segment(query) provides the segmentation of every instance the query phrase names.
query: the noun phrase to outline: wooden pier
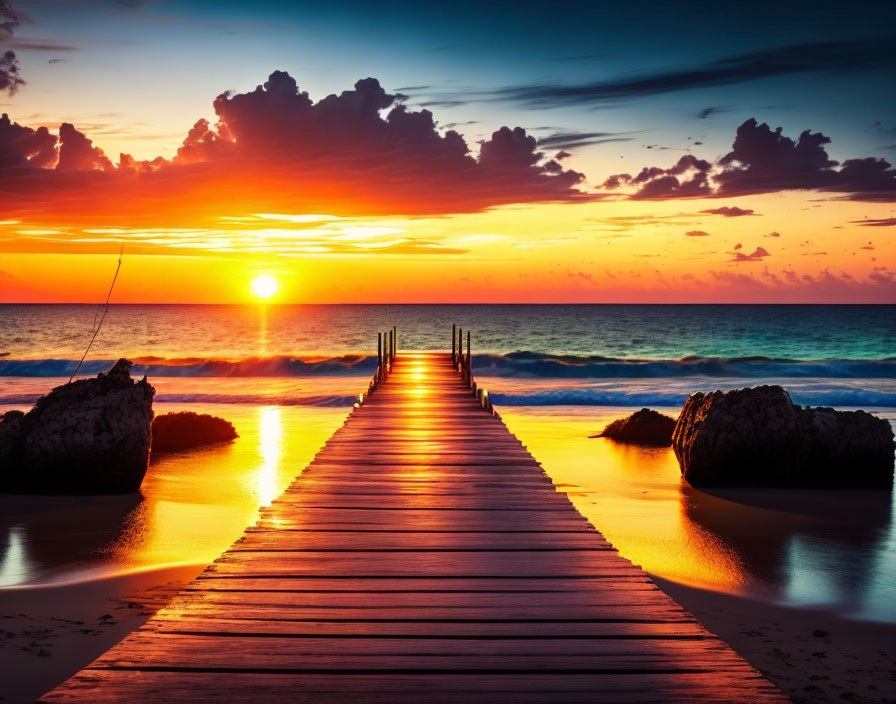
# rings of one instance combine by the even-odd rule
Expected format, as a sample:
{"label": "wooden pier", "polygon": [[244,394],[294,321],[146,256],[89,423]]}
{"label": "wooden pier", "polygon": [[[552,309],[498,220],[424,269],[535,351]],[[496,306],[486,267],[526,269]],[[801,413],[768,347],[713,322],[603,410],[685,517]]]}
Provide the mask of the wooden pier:
{"label": "wooden pier", "polygon": [[404,703],[474,702],[759,703],[789,700],[653,584],[645,573],[620,556],[553,485],[534,458],[473,390],[468,355],[406,352],[396,356],[394,337],[371,393],[281,497],[262,510],[259,522],[144,626],[39,701],[49,704],[68,702],[226,702],[234,704],[360,702]]}

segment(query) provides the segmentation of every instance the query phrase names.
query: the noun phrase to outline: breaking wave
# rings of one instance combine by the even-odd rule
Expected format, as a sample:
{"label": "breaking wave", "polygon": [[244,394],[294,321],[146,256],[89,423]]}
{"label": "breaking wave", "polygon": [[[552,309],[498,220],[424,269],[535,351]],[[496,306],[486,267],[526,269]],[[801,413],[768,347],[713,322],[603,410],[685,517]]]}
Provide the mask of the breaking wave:
{"label": "breaking wave", "polygon": [[[346,355],[332,358],[302,358],[289,356],[255,357],[234,360],[201,358],[170,359],[154,357],[134,358],[132,376],[167,377],[296,377],[319,376],[363,376],[372,375],[376,368],[377,360],[375,356],[355,355]],[[16,360],[0,359],[0,376],[33,377],[68,377],[73,373],[77,364],[75,360],[56,359]],[[106,371],[114,364],[115,360],[89,360],[82,365],[78,376],[91,376]]]}
{"label": "breaking wave", "polygon": [[[860,360],[802,360],[756,356],[734,357],[706,357],[690,356],[672,360],[633,359],[598,356],[555,355],[521,351],[507,354],[479,354],[473,356],[474,373],[484,376],[531,378],[653,378],[697,376],[758,378],[763,377],[788,378],[896,378],[896,357]],[[173,359],[154,357],[135,358],[133,374],[154,377],[275,377],[364,376],[372,374],[376,366],[376,356],[358,354],[327,358],[303,358],[291,356],[255,357],[240,359],[193,358]],[[76,360],[53,359],[17,360],[0,358],[0,376],[33,377],[67,377],[75,370]],[[81,375],[90,376],[109,369],[115,360],[91,360],[82,364]]]}
{"label": "breaking wave", "polygon": [[588,356],[547,355],[529,352],[517,352],[504,355],[480,354],[473,357],[474,370],[478,375],[508,377],[571,378],[660,378],[697,376],[758,378],[762,377],[793,378],[819,377],[824,378],[896,378],[896,357],[866,360],[799,360],[758,356],[724,358],[690,356],[675,360],[649,360]]}
{"label": "breaking wave", "polygon": [[[681,407],[691,393],[679,390],[665,391],[659,389],[647,391],[616,391],[600,389],[552,389],[518,393],[503,393],[496,391],[489,393],[495,406],[553,406],[557,405],[639,407],[637,406]],[[896,393],[861,389],[832,387],[811,389],[789,388],[789,392],[794,402],[801,405],[844,407],[896,407]]]}

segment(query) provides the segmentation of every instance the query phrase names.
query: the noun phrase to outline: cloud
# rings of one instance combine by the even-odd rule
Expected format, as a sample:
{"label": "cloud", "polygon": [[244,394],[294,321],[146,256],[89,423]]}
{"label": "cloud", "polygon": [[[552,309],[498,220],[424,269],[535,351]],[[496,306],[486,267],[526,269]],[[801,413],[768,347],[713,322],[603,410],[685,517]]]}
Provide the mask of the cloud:
{"label": "cloud", "polygon": [[887,160],[871,157],[846,160],[841,164],[831,159],[824,147],[831,140],[820,132],[803,131],[796,141],[784,136],[781,128],[773,129],[750,118],[739,126],[731,150],[713,165],[687,154],[672,168],[645,167],[635,179],[623,174],[612,176],[605,181],[603,188],[613,189],[628,185],[638,187],[629,197],[635,199],[662,199],[686,197],[730,197],[793,190],[812,190],[842,194],[841,199],[874,202],[896,202],[896,171]]}
{"label": "cloud", "polygon": [[722,288],[715,291],[716,299],[771,303],[890,303],[896,300],[896,274],[885,267],[876,267],[865,280],[860,280],[844,272],[838,273],[825,269],[815,275],[800,275],[792,269],[786,269],[777,274],[765,269],[757,276],[731,271],[710,271],[711,279]]}
{"label": "cloud", "polygon": [[6,42],[12,48],[36,51],[77,51],[78,47],[72,45],[59,43],[51,40],[39,38],[24,38],[17,38],[11,39]]}
{"label": "cloud", "polygon": [[856,224],[867,227],[883,227],[896,226],[896,217],[891,218],[855,220],[849,222],[852,224]]}
{"label": "cloud", "polygon": [[764,236],[767,238],[779,238],[781,234],[776,231],[773,231]]}
{"label": "cloud", "polygon": [[896,56],[892,50],[892,38],[877,38],[796,44],[727,57],[686,69],[652,73],[629,78],[578,84],[545,84],[510,87],[494,91],[493,97],[500,100],[509,100],[537,107],[549,107],[614,101],[680,91],[729,85],[767,78],[796,74],[846,72],[869,68],[878,70],[895,65]]}
{"label": "cloud", "polygon": [[627,133],[593,132],[558,132],[539,139],[537,143],[540,148],[567,150],[585,146],[615,142],[632,141],[631,137],[619,136]]}
{"label": "cloud", "polygon": [[0,0],[0,39],[8,39],[20,25],[25,18],[21,13],[17,12],[7,0]]}
{"label": "cloud", "polygon": [[701,210],[700,213],[720,215],[727,217],[735,217],[759,215],[751,209],[745,209],[735,206],[724,206],[716,208]]}
{"label": "cloud", "polygon": [[708,232],[697,230],[692,230],[685,233],[686,236],[691,237],[703,237],[710,236]]}
{"label": "cloud", "polygon": [[[0,91],[6,91],[10,96],[14,95],[21,86],[25,85],[25,81],[21,78],[17,56],[11,49],[0,53]],[[25,17],[17,12],[7,0],[0,0],[0,39],[9,45],[12,41],[13,34]]]}
{"label": "cloud", "polygon": [[638,190],[629,197],[636,199],[661,199],[683,197],[711,197],[712,191],[708,179],[709,172],[712,167],[711,163],[691,155],[683,155],[675,165],[667,169],[656,167],[645,167],[637,175],[617,174],[609,177],[602,186],[606,189],[614,189],[624,185],[637,186]]}
{"label": "cloud", "polygon": [[697,113],[697,119],[706,119],[712,115],[728,111],[732,109],[732,108],[725,106],[713,106],[704,108]]}
{"label": "cloud", "polygon": [[0,122],[0,187],[12,196],[5,204],[4,217],[26,212],[31,219],[41,214],[81,221],[176,222],[252,212],[326,212],[339,215],[428,214],[475,212],[503,204],[592,200],[598,197],[580,191],[583,174],[565,168],[539,151],[536,139],[521,128],[502,127],[481,143],[474,155],[461,135],[451,129],[441,134],[430,110],[412,111],[371,77],[356,82],[354,89],[313,101],[286,72],[274,71],[265,84],[246,94],[221,93],[213,103],[217,121],[197,120],[172,160],[137,161],[123,154],[115,165],[85,135],[66,123],[55,136],[45,128],[34,129],[13,123],[5,115]]}
{"label": "cloud", "polygon": [[10,96],[16,93],[17,91],[25,82],[20,75],[17,57],[13,51],[8,50],[0,56],[0,91],[7,91]]}
{"label": "cloud", "polygon": [[747,262],[761,262],[765,257],[769,257],[770,253],[762,247],[757,247],[752,253],[748,254],[738,251],[734,252],[734,257],[729,261],[742,263]]}

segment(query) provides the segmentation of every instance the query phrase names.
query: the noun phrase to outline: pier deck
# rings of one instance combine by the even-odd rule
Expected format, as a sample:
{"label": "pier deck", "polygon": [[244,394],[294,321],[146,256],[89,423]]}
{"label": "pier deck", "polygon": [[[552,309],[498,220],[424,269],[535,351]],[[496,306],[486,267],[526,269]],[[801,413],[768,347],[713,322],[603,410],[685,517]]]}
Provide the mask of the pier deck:
{"label": "pier deck", "polygon": [[270,702],[633,702],[725,702],[785,702],[783,695],[651,582],[644,572],[621,557],[554,486],[533,457],[496,416],[481,409],[445,354],[401,353],[389,378],[352,414],[284,494],[263,510],[259,522],[145,625],[39,701],[46,702],[222,702],[262,704]]}

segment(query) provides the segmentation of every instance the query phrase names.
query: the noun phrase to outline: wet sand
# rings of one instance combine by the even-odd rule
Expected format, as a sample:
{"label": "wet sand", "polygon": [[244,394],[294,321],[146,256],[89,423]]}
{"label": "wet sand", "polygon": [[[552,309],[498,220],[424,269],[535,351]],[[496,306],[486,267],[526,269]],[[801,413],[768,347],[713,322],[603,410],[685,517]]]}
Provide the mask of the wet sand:
{"label": "wet sand", "polygon": [[79,583],[17,588],[13,587],[0,590],[0,701],[4,704],[29,704],[91,662],[142,624],[203,569],[204,565],[193,564],[158,568]]}
{"label": "wet sand", "polygon": [[738,595],[721,593],[683,585],[652,575],[659,587],[691,613],[710,631],[717,634],[754,667],[799,704],[829,704],[847,702],[879,704],[896,702],[896,624],[845,619],[826,611],[780,606]]}

